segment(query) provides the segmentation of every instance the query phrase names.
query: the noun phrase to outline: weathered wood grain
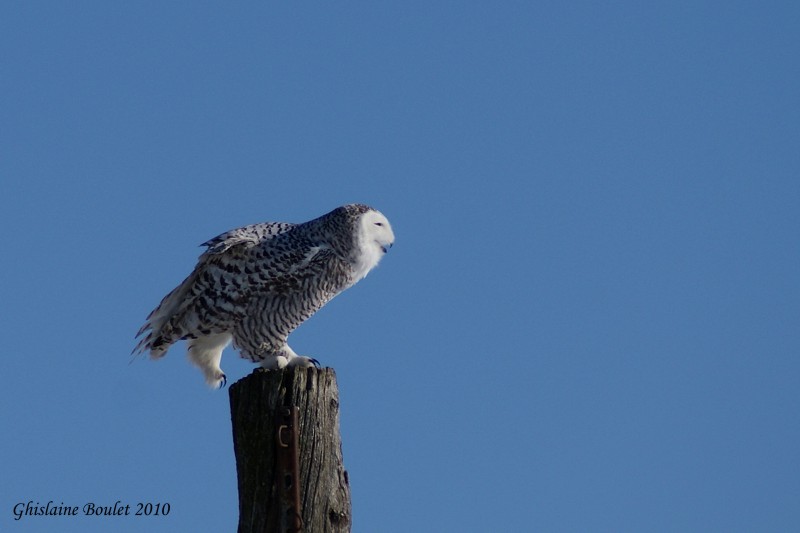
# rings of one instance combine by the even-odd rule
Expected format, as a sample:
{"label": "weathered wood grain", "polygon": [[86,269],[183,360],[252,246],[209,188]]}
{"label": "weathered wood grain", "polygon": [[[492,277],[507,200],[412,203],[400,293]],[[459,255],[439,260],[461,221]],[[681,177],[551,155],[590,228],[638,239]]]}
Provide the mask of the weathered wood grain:
{"label": "weathered wood grain", "polygon": [[232,385],[229,390],[234,446],[237,468],[239,496],[239,533],[262,532],[284,533],[290,529],[288,518],[280,516],[280,503],[277,489],[275,421],[279,407],[295,405],[299,408],[299,442],[300,492],[304,533],[343,533],[351,531],[351,504],[348,477],[343,465],[338,410],[338,390],[334,369],[288,368],[283,370],[257,371]]}

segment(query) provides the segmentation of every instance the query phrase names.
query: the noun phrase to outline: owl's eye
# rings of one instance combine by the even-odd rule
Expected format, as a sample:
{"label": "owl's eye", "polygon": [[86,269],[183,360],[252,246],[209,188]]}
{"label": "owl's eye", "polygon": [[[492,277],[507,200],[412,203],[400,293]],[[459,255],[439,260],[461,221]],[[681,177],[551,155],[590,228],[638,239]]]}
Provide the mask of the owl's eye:
{"label": "owl's eye", "polygon": [[374,223],[376,226],[383,227],[383,223],[381,222],[376,222]]}

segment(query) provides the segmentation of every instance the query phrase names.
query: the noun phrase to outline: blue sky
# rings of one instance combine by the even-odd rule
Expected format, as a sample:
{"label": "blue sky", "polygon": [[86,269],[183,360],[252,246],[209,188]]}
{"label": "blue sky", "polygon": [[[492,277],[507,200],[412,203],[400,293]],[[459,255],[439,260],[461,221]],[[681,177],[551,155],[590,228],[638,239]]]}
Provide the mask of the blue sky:
{"label": "blue sky", "polygon": [[[383,211],[392,222],[398,242],[376,270],[293,333],[291,346],[337,370],[345,464],[350,473],[355,533],[539,531],[796,531],[800,526],[800,64],[800,10],[795,2],[409,2],[308,3],[10,2],[0,7],[0,177],[0,215],[6,243],[0,268],[6,380],[2,389],[0,528],[4,531],[233,531],[237,522],[237,494],[227,391],[209,391],[179,343],[163,361],[130,360],[133,336],[152,307],[192,269],[202,242],[224,230],[258,221],[306,221],[344,203],[365,202]],[[12,506],[29,500],[67,505],[168,502],[171,514],[157,518],[13,518]],[[228,349],[222,363],[231,383],[249,373],[253,366]]]}

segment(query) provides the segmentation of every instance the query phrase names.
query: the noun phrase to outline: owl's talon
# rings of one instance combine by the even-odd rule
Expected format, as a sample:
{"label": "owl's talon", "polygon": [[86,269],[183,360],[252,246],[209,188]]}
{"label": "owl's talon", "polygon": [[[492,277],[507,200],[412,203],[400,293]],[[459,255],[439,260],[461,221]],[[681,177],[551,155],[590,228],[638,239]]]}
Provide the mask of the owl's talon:
{"label": "owl's talon", "polygon": [[221,389],[225,387],[227,383],[227,378],[225,374],[222,374],[221,379],[221,384],[219,385],[219,389]]}

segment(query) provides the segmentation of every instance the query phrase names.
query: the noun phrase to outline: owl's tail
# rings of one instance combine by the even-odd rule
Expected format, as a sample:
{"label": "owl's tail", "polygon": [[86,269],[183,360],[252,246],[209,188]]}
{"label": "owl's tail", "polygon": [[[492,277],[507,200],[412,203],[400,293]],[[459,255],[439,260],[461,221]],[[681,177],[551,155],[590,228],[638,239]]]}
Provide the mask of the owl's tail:
{"label": "owl's tail", "polygon": [[196,271],[189,276],[183,282],[164,297],[160,303],[147,317],[145,322],[136,334],[135,338],[141,337],[132,352],[133,355],[149,352],[151,358],[156,359],[164,356],[172,344],[183,337],[183,333],[176,328],[175,324],[179,323],[189,301],[187,294],[195,280]]}

